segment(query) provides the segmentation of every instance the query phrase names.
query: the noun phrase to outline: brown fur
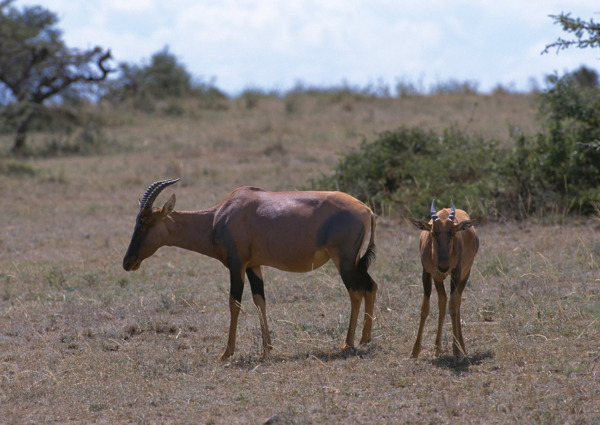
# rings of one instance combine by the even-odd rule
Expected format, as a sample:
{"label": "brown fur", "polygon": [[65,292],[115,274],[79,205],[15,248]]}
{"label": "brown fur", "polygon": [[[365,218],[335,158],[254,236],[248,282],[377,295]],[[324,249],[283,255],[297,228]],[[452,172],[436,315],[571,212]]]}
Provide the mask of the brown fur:
{"label": "brown fur", "polygon": [[[175,195],[161,208],[141,209],[131,243],[122,263],[126,270],[135,270],[161,246],[177,246],[217,259],[230,270],[231,287],[229,304],[231,316],[228,343],[220,359],[231,357],[235,348],[236,329],[245,275],[249,277],[254,301],[259,311],[263,341],[263,355],[267,354],[271,347],[266,315],[261,266],[268,266],[291,272],[308,272],[320,267],[330,259],[334,262],[349,292],[351,303],[351,316],[345,348],[353,347],[358,311],[365,297],[365,316],[361,343],[370,342],[375,298],[377,285],[367,272],[369,263],[375,252],[375,218],[371,210],[359,200],[340,192],[299,191],[295,192],[268,192],[254,187],[242,187],[232,191],[220,204],[206,210],[181,212],[174,211]],[[360,251],[371,233],[365,254],[361,258]]]}
{"label": "brown fur", "polygon": [[421,230],[419,248],[421,261],[423,269],[422,278],[424,293],[421,309],[421,316],[416,340],[410,357],[417,358],[420,352],[423,328],[428,315],[431,290],[431,282],[433,278],[438,296],[438,306],[439,310],[438,325],[435,343],[436,347],[436,356],[442,353],[441,341],[443,325],[446,313],[447,297],[443,282],[447,276],[451,275],[451,284],[450,299],[448,305],[452,322],[453,336],[453,354],[458,360],[466,354],[460,319],[460,308],[463,290],[468,280],[473,262],[479,246],[479,241],[472,221],[465,211],[456,208],[454,221],[449,221],[450,209],[444,209],[437,212],[437,219],[428,221],[410,218],[411,223],[416,227]]}

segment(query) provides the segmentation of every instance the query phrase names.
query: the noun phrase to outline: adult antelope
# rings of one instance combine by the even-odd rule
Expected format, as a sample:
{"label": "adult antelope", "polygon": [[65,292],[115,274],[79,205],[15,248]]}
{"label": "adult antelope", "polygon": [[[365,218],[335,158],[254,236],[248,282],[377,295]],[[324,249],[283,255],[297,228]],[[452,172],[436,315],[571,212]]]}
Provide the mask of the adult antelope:
{"label": "adult antelope", "polygon": [[429,311],[432,277],[438,296],[438,304],[439,312],[437,332],[435,342],[437,355],[441,354],[441,338],[447,303],[447,297],[444,285],[444,279],[450,274],[451,284],[449,306],[449,311],[452,323],[453,341],[453,353],[456,359],[460,360],[467,354],[462,334],[460,311],[462,293],[468,280],[473,262],[479,246],[479,240],[473,226],[474,222],[465,211],[455,208],[452,200],[450,209],[435,210],[435,201],[432,201],[430,210],[431,220],[427,221],[413,218],[409,218],[410,222],[416,227],[421,230],[419,247],[422,266],[422,279],[424,294],[421,309],[421,316],[416,340],[410,357],[417,358],[420,352],[423,328]]}
{"label": "adult antelope", "polygon": [[[318,268],[332,258],[349,293],[351,304],[350,321],[344,349],[353,348],[358,316],[363,297],[365,301],[364,322],[360,344],[370,342],[377,285],[368,273],[369,264],[375,258],[375,216],[369,208],[358,200],[344,193],[308,191],[288,192],[269,192],[253,187],[241,187],[233,191],[221,202],[212,208],[196,211],[174,211],[175,194],[160,208],[153,208],[153,203],[161,191],[180,179],[153,182],[143,195],[131,242],[123,260],[123,266],[126,271],[137,270],[144,259],[153,255],[160,246],[175,246],[197,252],[219,260],[230,271],[230,324],[227,346],[219,358],[224,361],[235,352],[236,331],[244,284],[244,274],[248,277],[253,299],[259,313],[263,345],[263,357],[268,354],[271,344],[266,314],[266,307],[261,266],[268,266],[291,272],[308,272]],[[371,233],[365,253],[361,256],[361,248]]]}

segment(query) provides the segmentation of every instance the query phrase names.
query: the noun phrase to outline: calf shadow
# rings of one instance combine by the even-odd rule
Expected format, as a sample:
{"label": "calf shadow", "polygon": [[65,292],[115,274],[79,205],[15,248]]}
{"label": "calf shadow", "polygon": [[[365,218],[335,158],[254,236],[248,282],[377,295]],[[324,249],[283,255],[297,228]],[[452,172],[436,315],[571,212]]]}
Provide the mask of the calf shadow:
{"label": "calf shadow", "polygon": [[460,361],[458,361],[451,355],[446,355],[440,356],[432,360],[432,365],[442,368],[449,369],[457,375],[470,372],[470,367],[481,364],[484,360],[493,358],[494,356],[491,351],[487,350],[488,351],[480,351],[466,357]]}

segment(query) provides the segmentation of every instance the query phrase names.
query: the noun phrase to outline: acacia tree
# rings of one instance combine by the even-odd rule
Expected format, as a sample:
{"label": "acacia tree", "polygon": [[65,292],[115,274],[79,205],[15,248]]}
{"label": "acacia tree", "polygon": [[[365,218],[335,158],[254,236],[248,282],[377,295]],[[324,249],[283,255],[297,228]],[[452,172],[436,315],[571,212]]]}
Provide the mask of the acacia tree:
{"label": "acacia tree", "polygon": [[192,93],[192,78],[183,64],[179,62],[176,56],[170,52],[168,46],[153,54],[148,65],[141,66],[124,62],[119,64],[119,78],[111,80],[104,97],[114,101],[122,101],[129,98],[138,99],[162,99],[170,97],[181,97]]}
{"label": "acacia tree", "polygon": [[39,6],[25,6],[20,10],[12,6],[13,0],[0,0],[0,83],[3,103],[2,108],[5,121],[17,131],[12,150],[18,154],[25,148],[27,134],[34,119],[43,113],[47,100],[81,84],[91,84],[103,81],[112,70],[106,64],[111,58],[110,51],[97,47],[87,50],[81,50],[67,47],[62,40],[62,32],[54,26],[58,21],[56,14]]}
{"label": "acacia tree", "polygon": [[560,24],[565,32],[574,33],[575,39],[570,40],[559,38],[554,43],[548,44],[542,53],[546,53],[552,49],[556,49],[558,51],[566,49],[570,47],[585,48],[589,47],[594,48],[600,47],[600,24],[595,22],[591,18],[588,22],[578,18],[572,18],[569,13],[562,13],[559,15],[549,15],[556,23]]}

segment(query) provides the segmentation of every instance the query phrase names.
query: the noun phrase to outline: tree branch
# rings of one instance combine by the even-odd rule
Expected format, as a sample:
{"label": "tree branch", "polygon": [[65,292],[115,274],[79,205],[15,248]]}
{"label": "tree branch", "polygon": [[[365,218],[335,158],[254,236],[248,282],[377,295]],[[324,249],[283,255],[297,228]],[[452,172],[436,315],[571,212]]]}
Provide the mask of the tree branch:
{"label": "tree branch", "polygon": [[562,13],[559,15],[549,15],[555,22],[561,25],[564,31],[574,34],[575,39],[571,40],[567,40],[560,38],[557,41],[546,46],[542,53],[543,54],[547,53],[552,49],[556,48],[557,53],[570,47],[575,46],[579,48],[596,47],[600,47],[600,25],[591,19],[588,23],[579,18],[571,18],[569,14]]}

